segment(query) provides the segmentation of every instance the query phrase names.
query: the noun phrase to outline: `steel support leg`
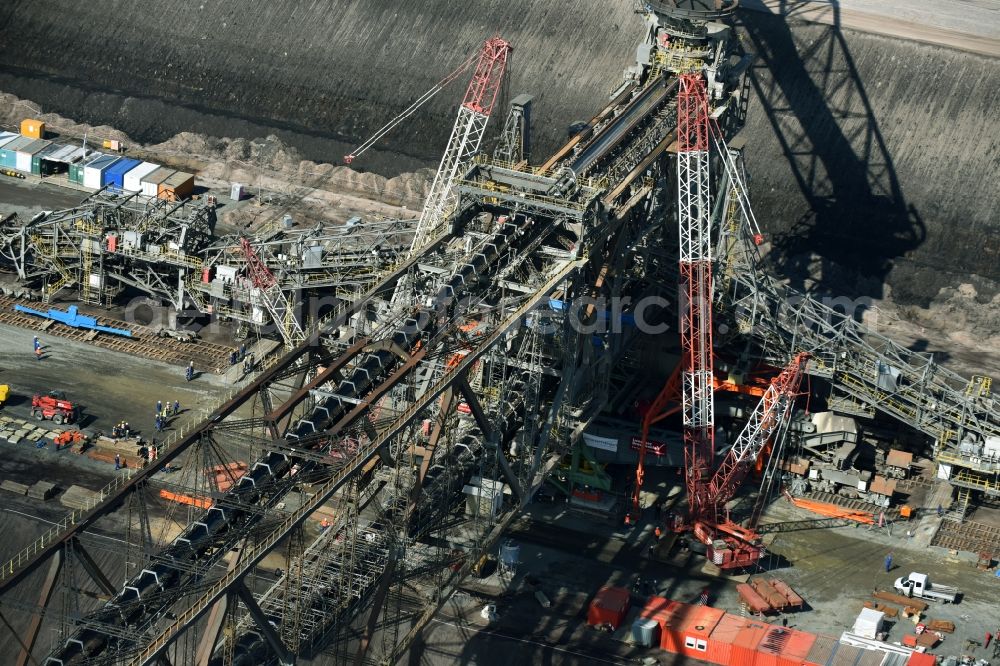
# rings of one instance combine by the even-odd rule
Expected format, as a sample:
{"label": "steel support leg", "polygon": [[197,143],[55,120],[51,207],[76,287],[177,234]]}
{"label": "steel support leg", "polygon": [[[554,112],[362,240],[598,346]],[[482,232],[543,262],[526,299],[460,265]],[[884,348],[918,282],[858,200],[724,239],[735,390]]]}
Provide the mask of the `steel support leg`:
{"label": "steel support leg", "polygon": [[112,597],[118,592],[104,574],[80,542],[79,539],[74,539],[73,549],[84,568],[96,584],[107,594]]}
{"label": "steel support leg", "polygon": [[497,447],[499,461],[502,473],[511,487],[517,501],[520,506],[526,497],[520,482],[510,465],[505,454],[502,449],[502,443],[495,430],[486,415],[474,392],[468,382],[466,377],[462,377],[457,383],[458,388],[471,410],[472,414],[487,440],[493,442]]}
{"label": "steel support leg", "polygon": [[[196,666],[208,666],[214,650],[225,623],[226,614],[231,604],[231,595],[223,595],[212,607],[200,642],[196,652]],[[237,567],[248,542],[244,539],[238,546],[237,556],[232,558],[227,569],[227,574]]]}
{"label": "steel support leg", "polygon": [[247,608],[257,627],[276,656],[281,666],[295,666],[295,657],[288,650],[257,603],[249,589],[240,581],[236,586],[236,592]]}
{"label": "steel support leg", "polygon": [[49,570],[39,593],[39,612],[32,614],[27,628],[22,638],[11,630],[15,637],[21,644],[22,649],[16,662],[16,666],[26,666],[29,660],[33,663],[37,663],[31,655],[31,651],[34,647],[42,623],[44,612],[47,608],[64,559],[64,551],[58,551],[51,561]]}

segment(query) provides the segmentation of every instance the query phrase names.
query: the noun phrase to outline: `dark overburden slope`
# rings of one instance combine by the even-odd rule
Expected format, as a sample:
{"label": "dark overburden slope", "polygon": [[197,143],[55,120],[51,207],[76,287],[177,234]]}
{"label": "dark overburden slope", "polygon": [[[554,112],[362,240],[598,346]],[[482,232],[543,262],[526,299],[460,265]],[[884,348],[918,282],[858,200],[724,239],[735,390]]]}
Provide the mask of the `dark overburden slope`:
{"label": "dark overburden slope", "polygon": [[[571,122],[591,117],[618,83],[641,32],[641,22],[628,1],[586,0],[319,0],[256,2],[249,0],[173,0],[58,2],[54,0],[9,0],[0,6],[0,88],[82,122],[112,125],[147,143],[162,140],[180,131],[251,137],[275,133],[310,158],[333,162],[440,79],[488,36],[497,31],[514,44],[510,93],[529,92],[536,96],[536,159],[555,149]],[[779,269],[790,274],[821,273],[827,287],[852,295],[860,289],[877,296],[884,280],[906,299],[925,303],[942,286],[973,280],[984,294],[989,286],[969,275],[998,279],[1000,188],[994,185],[999,145],[991,121],[1000,105],[1000,68],[993,59],[816,25],[792,25],[757,14],[747,14],[747,46],[761,54],[755,69],[747,132],[751,187],[760,217],[774,241]],[[462,91],[457,82],[358,164],[387,174],[433,164],[444,147]]]}

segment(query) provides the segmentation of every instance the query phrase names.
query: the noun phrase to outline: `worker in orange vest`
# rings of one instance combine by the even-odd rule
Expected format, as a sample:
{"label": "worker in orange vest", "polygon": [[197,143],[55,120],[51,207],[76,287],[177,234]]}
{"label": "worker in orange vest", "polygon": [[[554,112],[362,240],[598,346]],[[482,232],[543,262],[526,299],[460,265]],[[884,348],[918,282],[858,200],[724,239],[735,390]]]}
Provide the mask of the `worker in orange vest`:
{"label": "worker in orange vest", "polygon": [[321,522],[321,532],[325,532],[329,527],[330,524],[328,518],[324,517]]}
{"label": "worker in orange vest", "polygon": [[627,527],[631,525],[631,517],[629,513],[626,513],[625,517],[624,518],[624,523]]}

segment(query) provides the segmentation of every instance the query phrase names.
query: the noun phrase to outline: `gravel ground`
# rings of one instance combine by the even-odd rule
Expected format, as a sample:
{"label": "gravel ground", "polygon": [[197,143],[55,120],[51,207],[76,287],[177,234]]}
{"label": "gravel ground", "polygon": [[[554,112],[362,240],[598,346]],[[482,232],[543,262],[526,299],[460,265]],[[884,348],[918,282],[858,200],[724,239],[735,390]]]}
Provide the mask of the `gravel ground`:
{"label": "gravel ground", "polygon": [[109,431],[116,421],[124,419],[146,436],[152,432],[156,401],[179,400],[183,411],[215,405],[226,390],[223,378],[213,374],[202,374],[190,383],[185,381],[183,368],[101,349],[94,346],[39,334],[45,353],[43,360],[36,360],[32,351],[32,331],[0,325],[0,338],[3,342],[0,354],[0,383],[11,385],[11,396],[5,409],[15,416],[29,417],[31,394],[54,389],[65,391],[68,398],[82,407],[81,427]]}

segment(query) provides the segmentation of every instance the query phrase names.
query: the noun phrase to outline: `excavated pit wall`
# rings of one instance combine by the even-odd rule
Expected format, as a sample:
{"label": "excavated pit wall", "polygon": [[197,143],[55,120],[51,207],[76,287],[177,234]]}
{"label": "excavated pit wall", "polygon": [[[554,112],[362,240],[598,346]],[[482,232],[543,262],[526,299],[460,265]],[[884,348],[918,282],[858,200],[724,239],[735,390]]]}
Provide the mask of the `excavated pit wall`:
{"label": "excavated pit wall", "polygon": [[[495,31],[515,44],[508,96],[528,91],[535,95],[535,159],[541,159],[561,143],[571,122],[591,117],[619,82],[642,28],[628,1],[580,0],[470,0],[353,0],[262,3],[245,0],[146,0],[142,2],[23,0],[0,4],[0,89],[82,122],[111,125],[144,142],[159,142],[183,130],[218,136],[279,136],[309,159],[334,162],[437,81]],[[749,11],[742,16],[747,46],[762,55],[755,64],[746,135],[751,194],[759,217],[771,240],[776,269],[802,283],[808,274],[839,294],[880,296],[888,283],[897,301],[927,305],[943,287],[972,283],[982,301],[995,294],[1000,254],[1000,188],[995,187],[999,135],[989,123],[1000,103],[1000,71],[996,60],[946,49],[810,24],[792,24]],[[447,140],[462,89],[455,83],[356,164],[388,175],[434,164]]]}

